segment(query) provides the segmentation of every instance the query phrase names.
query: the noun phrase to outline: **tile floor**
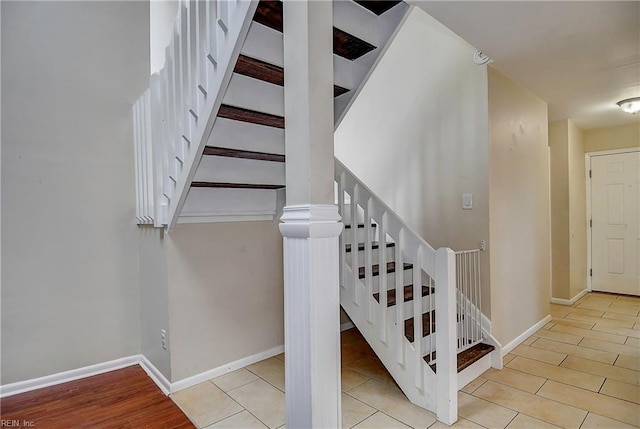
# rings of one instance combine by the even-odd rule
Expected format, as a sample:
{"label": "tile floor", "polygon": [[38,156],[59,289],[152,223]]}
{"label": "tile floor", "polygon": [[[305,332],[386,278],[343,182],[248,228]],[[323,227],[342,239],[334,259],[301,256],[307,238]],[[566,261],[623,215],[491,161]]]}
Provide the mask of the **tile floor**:
{"label": "tile floor", "polygon": [[[503,371],[491,369],[459,392],[459,419],[454,428],[621,428],[640,427],[640,298],[597,293],[590,293],[571,306],[551,305],[552,321],[534,334],[505,357]],[[281,428],[285,422],[284,389],[284,355],[279,355],[173,394],[172,398],[199,428]],[[436,421],[434,414],[408,402],[359,333],[354,329],[342,333],[342,428],[442,428],[447,427]]]}

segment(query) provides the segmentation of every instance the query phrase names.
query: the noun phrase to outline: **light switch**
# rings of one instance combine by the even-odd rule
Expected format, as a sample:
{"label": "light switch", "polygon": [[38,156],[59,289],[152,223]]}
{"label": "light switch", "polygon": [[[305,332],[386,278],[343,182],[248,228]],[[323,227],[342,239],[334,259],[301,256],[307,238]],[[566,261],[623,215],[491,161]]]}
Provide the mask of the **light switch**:
{"label": "light switch", "polygon": [[462,208],[466,210],[471,210],[473,206],[473,195],[471,194],[463,194],[462,197]]}

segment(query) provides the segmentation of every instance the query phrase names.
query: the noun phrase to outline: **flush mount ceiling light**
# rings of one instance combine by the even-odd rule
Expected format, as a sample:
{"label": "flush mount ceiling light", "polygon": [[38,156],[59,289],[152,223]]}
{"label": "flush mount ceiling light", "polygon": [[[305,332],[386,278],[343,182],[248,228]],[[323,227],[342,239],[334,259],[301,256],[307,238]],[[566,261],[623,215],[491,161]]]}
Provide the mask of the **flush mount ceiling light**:
{"label": "flush mount ceiling light", "polygon": [[631,114],[636,115],[640,110],[640,97],[635,97],[619,101],[617,104],[623,111]]}

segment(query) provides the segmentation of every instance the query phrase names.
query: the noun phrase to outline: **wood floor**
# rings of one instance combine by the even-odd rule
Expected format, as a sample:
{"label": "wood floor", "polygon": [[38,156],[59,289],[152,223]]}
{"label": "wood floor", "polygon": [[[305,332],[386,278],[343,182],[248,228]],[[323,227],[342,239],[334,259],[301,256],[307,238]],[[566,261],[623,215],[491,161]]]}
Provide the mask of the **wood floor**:
{"label": "wood floor", "polygon": [[145,428],[194,428],[190,421],[170,399],[166,397],[140,367],[136,365],[127,368],[83,379],[9,397],[0,400],[0,413],[2,421],[17,420],[21,423],[17,427],[50,428],[132,429]]}

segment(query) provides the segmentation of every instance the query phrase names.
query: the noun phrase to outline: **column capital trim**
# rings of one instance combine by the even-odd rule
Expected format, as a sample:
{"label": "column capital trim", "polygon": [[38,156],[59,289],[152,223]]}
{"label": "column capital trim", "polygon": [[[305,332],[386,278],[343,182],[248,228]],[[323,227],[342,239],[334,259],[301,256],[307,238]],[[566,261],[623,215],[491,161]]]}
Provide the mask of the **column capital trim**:
{"label": "column capital trim", "polygon": [[282,223],[279,226],[282,235],[286,238],[330,238],[339,236],[343,228],[337,205],[293,205],[284,207],[281,219]]}

